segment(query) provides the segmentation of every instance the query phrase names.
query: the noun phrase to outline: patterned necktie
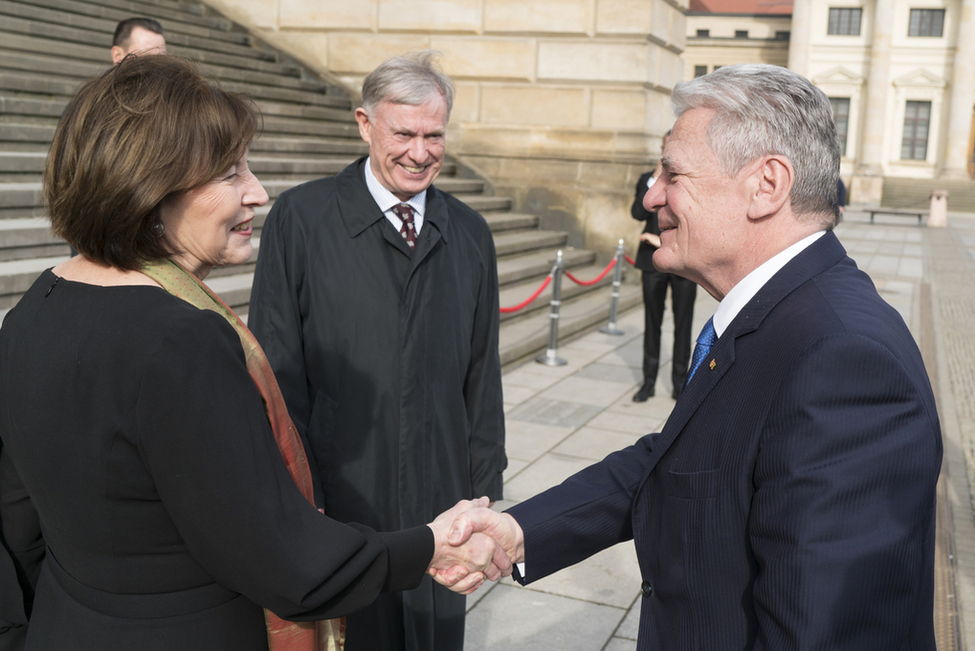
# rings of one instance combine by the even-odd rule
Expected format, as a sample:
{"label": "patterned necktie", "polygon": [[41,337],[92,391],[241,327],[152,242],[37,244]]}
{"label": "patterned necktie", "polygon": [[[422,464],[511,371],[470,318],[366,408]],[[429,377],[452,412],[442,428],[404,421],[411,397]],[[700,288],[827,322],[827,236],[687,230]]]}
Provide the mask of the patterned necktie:
{"label": "patterned necktie", "polygon": [[688,384],[694,373],[707,355],[717,340],[712,317],[706,323],[697,339],[695,347],[693,352],[690,371],[687,377]]}
{"label": "patterned necktie", "polygon": [[414,249],[416,242],[416,234],[414,220],[414,211],[413,207],[405,203],[400,203],[392,207],[392,211],[401,219],[402,224],[399,232],[409,246],[411,251]]}

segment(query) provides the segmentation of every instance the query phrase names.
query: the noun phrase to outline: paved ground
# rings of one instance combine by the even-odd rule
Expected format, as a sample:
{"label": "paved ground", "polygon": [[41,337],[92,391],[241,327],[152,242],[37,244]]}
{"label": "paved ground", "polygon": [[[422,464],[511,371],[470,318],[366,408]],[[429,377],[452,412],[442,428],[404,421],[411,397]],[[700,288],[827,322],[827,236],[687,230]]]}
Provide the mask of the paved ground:
{"label": "paved ground", "polygon": [[[975,456],[975,295],[975,215],[950,214],[948,229],[927,229],[908,219],[879,217],[870,225],[865,214],[850,212],[836,232],[861,269],[869,273],[887,301],[899,310],[922,347],[937,394],[945,436],[938,567],[941,580],[936,614],[940,651],[975,651],[975,530],[965,464],[971,473]],[[669,362],[672,326],[668,318],[664,323],[663,361],[654,398],[641,405],[630,401],[641,380],[643,310],[633,310],[619,319],[623,337],[593,333],[559,347],[559,354],[569,362],[566,367],[549,367],[531,362],[504,373],[509,467],[505,475],[507,500],[499,508],[524,500],[662,425],[672,409]],[[469,598],[466,651],[632,651],[636,648],[640,579],[632,542],[609,549],[583,563],[524,588],[508,580],[486,586]],[[717,303],[700,291],[695,310],[695,337]]]}

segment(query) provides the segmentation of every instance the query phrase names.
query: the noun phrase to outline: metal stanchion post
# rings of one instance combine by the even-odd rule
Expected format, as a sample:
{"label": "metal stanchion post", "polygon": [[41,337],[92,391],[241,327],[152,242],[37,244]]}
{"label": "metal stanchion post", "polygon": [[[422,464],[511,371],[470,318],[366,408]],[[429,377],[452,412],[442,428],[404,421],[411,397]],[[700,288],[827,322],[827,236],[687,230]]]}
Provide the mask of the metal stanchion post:
{"label": "metal stanchion post", "polygon": [[625,332],[619,329],[616,322],[617,318],[619,298],[622,278],[624,249],[623,239],[621,237],[615,255],[615,264],[612,296],[611,301],[609,320],[608,324],[599,330],[602,333],[613,335],[623,335]]}
{"label": "metal stanchion post", "polygon": [[536,362],[551,366],[559,366],[568,364],[566,360],[557,356],[557,344],[561,290],[561,280],[564,268],[561,249],[559,250],[552,272],[552,293],[550,319],[550,331],[548,348],[544,354],[536,358]]}

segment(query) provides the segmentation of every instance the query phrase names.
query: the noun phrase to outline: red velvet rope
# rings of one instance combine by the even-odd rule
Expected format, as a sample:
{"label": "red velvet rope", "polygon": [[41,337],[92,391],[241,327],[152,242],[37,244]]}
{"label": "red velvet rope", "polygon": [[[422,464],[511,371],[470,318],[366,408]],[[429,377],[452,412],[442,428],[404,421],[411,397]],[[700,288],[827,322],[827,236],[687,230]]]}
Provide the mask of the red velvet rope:
{"label": "red velvet rope", "polygon": [[630,264],[635,266],[636,265],[636,261],[628,255],[624,255],[626,261]]}
{"label": "red velvet rope", "polygon": [[614,257],[600,275],[589,281],[581,281],[568,271],[565,272],[565,275],[574,282],[583,286],[591,286],[603,279],[616,263],[616,259]]}
{"label": "red velvet rope", "polygon": [[524,308],[537,298],[542,292],[548,286],[552,279],[552,275],[550,273],[542,284],[529,298],[520,304],[510,307],[500,307],[500,313],[510,313],[518,311]]}

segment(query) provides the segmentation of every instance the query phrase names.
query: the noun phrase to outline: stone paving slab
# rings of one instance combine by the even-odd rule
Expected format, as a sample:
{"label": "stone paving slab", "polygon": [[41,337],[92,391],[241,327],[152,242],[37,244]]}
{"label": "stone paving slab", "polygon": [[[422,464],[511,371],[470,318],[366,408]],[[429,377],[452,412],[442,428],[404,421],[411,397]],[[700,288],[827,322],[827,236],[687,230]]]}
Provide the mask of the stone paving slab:
{"label": "stone paving slab", "polygon": [[634,444],[646,432],[639,434],[624,433],[603,429],[584,427],[569,436],[553,449],[553,453],[589,460],[593,462],[602,460],[611,453]]}
{"label": "stone paving slab", "polygon": [[504,493],[507,500],[518,502],[525,500],[547,489],[560,483],[570,476],[593,464],[593,460],[552,453],[548,453],[519,472],[512,481],[506,483]]}
{"label": "stone paving slab", "polygon": [[514,458],[533,461],[550,451],[570,436],[576,429],[571,427],[520,421],[508,419],[506,425],[506,443],[509,459]]}
{"label": "stone paving slab", "polygon": [[603,647],[627,612],[623,609],[506,585],[498,585],[468,613],[465,644],[465,651],[498,651],[503,650],[564,651],[571,649],[599,650]]}
{"label": "stone paving slab", "polygon": [[622,619],[639,594],[641,581],[634,546],[629,543],[614,546],[593,556],[584,563],[578,564],[537,581],[524,588],[518,588],[509,578],[503,581],[517,589],[546,593],[579,600],[594,604],[617,607],[620,611],[618,622]]}

